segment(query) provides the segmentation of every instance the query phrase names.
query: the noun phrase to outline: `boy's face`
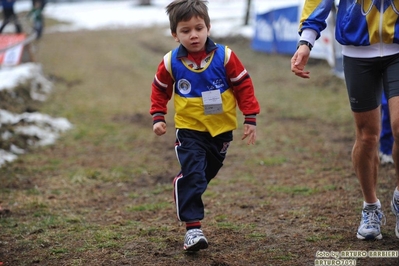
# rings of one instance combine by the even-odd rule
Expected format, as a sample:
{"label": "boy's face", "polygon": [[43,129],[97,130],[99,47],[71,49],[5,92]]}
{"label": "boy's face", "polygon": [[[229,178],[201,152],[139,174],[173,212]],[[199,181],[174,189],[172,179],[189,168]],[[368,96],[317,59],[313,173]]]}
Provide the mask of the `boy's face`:
{"label": "boy's face", "polygon": [[187,21],[181,21],[177,24],[176,33],[172,33],[173,38],[174,36],[175,41],[180,43],[190,52],[197,52],[205,50],[205,43],[210,33],[203,19],[199,17],[193,17]]}

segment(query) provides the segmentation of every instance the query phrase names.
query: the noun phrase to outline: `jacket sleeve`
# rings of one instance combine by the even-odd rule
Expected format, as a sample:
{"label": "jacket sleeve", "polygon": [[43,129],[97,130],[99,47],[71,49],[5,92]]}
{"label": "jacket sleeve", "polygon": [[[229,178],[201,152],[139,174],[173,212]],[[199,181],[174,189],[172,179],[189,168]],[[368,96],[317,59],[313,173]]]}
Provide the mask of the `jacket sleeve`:
{"label": "jacket sleeve", "polygon": [[165,62],[165,57],[159,65],[153,81],[152,83],[151,100],[150,114],[153,116],[153,123],[159,122],[161,121],[165,122],[164,116],[167,112],[167,105],[173,94],[173,87],[174,81],[172,77],[168,71]]}
{"label": "jacket sleeve", "polygon": [[299,30],[299,34],[302,34],[303,30],[308,29],[314,30],[317,34],[317,40],[320,36],[320,33],[327,27],[326,20],[334,4],[334,0],[307,0],[304,4],[300,20]]}
{"label": "jacket sleeve", "polygon": [[239,108],[245,117],[245,123],[252,124],[256,124],[256,116],[260,111],[260,107],[255,95],[253,83],[247,71],[241,62],[233,51],[226,47],[227,51],[227,61],[225,67],[228,79],[232,87]]}

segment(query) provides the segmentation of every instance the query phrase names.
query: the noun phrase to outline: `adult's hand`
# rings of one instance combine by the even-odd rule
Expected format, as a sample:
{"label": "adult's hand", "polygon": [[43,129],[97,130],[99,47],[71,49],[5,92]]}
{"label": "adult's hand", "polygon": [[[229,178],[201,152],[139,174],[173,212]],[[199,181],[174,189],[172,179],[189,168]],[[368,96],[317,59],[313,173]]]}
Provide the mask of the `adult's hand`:
{"label": "adult's hand", "polygon": [[309,58],[310,54],[310,48],[305,45],[300,45],[297,50],[291,59],[291,70],[295,75],[300,77],[303,78],[310,78],[310,72],[304,70]]}

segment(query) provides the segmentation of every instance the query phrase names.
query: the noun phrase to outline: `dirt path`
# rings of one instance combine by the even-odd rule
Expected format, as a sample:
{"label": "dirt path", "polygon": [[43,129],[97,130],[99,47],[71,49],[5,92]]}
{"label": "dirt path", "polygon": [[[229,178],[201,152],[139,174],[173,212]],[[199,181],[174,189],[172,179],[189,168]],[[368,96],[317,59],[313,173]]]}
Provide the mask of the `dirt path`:
{"label": "dirt path", "polygon": [[43,112],[68,118],[75,127],[53,146],[35,149],[12,164],[0,169],[0,204],[11,212],[0,214],[0,261],[5,265],[209,265],[215,266],[252,265],[315,265],[315,259],[329,259],[338,252],[361,251],[368,256],[355,259],[353,254],[347,258],[359,265],[399,265],[399,258],[370,258],[374,251],[398,251],[398,240],[394,234],[394,217],[389,212],[389,202],[394,184],[394,171],[392,167],[381,167],[379,189],[380,199],[387,217],[387,224],[383,228],[384,240],[368,242],[357,240],[355,235],[360,218],[361,192],[351,167],[350,156],[353,138],[352,122],[342,81],[332,76],[329,67],[323,62],[311,61],[312,80],[298,80],[289,72],[289,57],[256,53],[249,48],[249,42],[240,38],[217,40],[228,45],[238,53],[253,78],[263,111],[258,119],[258,143],[250,147],[239,140],[242,130],[241,124],[229,149],[225,165],[204,196],[206,211],[203,228],[210,245],[208,249],[194,254],[185,254],[182,249],[184,229],[175,219],[171,181],[178,168],[173,148],[174,138],[172,115],[167,116],[169,132],[160,139],[151,133],[151,118],[148,113],[150,85],[157,65],[165,52],[176,44],[168,38],[161,39],[163,29],[64,33],[45,35],[40,44],[38,58],[56,86],[55,94],[42,108]]}

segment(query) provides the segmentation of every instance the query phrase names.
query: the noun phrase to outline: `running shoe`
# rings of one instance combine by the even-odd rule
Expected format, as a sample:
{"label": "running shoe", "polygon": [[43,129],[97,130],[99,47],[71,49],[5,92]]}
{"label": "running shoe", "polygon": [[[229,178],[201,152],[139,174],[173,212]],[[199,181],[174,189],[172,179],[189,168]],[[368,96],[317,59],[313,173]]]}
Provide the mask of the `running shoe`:
{"label": "running shoe", "polygon": [[363,240],[382,239],[381,229],[380,228],[382,223],[385,224],[385,216],[380,208],[375,205],[367,205],[362,211],[362,219],[359,227],[357,233],[357,238]]}
{"label": "running shoe", "polygon": [[191,229],[186,232],[184,243],[184,250],[189,251],[199,251],[200,249],[204,249],[208,248],[208,242],[203,233],[201,229]]}
{"label": "running shoe", "polygon": [[392,155],[385,154],[381,152],[379,153],[380,163],[382,165],[394,164],[394,162],[392,156]]}
{"label": "running shoe", "polygon": [[393,213],[396,217],[396,221],[395,232],[396,236],[399,238],[399,207],[396,203],[395,199],[392,199],[391,204],[391,209]]}

